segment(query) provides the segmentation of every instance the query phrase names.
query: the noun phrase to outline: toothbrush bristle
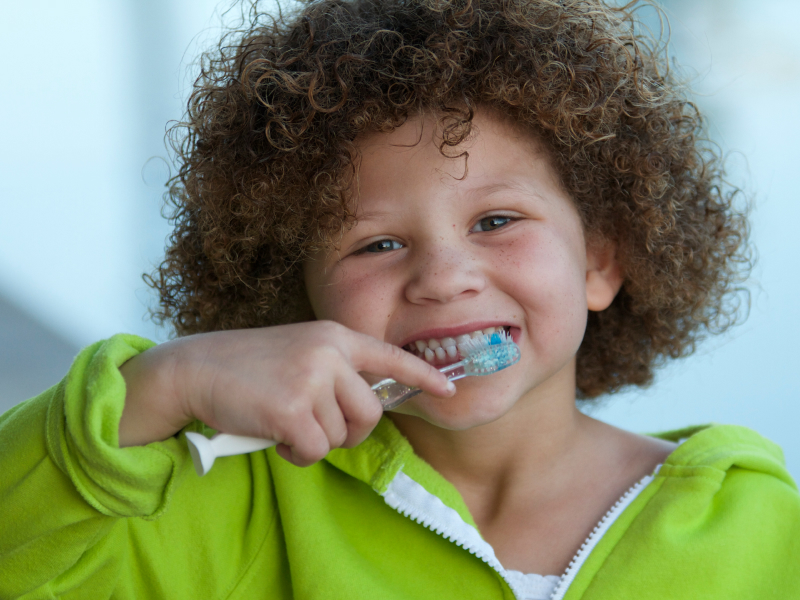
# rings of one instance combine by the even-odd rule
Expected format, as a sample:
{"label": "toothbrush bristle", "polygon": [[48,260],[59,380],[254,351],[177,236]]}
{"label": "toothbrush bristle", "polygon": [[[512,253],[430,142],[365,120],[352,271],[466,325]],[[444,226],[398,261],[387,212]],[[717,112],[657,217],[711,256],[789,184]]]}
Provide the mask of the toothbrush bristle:
{"label": "toothbrush bristle", "polygon": [[475,352],[480,351],[490,346],[501,344],[509,340],[509,337],[505,330],[502,329],[491,334],[485,334],[466,341],[463,346],[463,358],[465,359],[473,355]]}
{"label": "toothbrush bristle", "polygon": [[515,364],[520,358],[520,349],[510,338],[505,331],[501,330],[495,333],[478,337],[468,341],[464,360],[466,372],[471,375],[482,375],[491,374]]}

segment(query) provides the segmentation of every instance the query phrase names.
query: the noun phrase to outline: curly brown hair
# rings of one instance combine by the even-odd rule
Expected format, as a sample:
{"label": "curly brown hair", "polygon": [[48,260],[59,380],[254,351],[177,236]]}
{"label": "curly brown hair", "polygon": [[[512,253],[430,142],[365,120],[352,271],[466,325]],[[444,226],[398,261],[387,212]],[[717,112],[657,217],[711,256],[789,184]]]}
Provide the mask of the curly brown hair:
{"label": "curly brown hair", "polygon": [[485,106],[504,114],[545,141],[563,183],[578,208],[588,232],[615,241],[625,278],[621,291],[608,310],[590,314],[586,334],[577,356],[578,397],[589,398],[632,384],[647,385],[663,360],[688,355],[706,333],[723,331],[740,317],[741,283],[751,267],[746,211],[736,207],[737,190],[724,184],[720,154],[705,140],[702,117],[668,67],[665,49],[639,31],[633,4],[619,9],[597,0],[310,0],[289,13],[267,14],[255,3],[243,12],[245,26],[229,30],[214,51],[204,54],[185,118],[168,133],[180,168],[169,189],[175,227],[163,262],[148,282],[160,292],[161,307],[154,316],[172,323],[177,334],[263,326],[313,319],[303,285],[302,261],[311,251],[330,244],[354,219],[350,192],[357,165],[356,136],[368,132],[389,132],[423,110],[438,115],[443,131],[442,152],[467,139],[476,107]]}

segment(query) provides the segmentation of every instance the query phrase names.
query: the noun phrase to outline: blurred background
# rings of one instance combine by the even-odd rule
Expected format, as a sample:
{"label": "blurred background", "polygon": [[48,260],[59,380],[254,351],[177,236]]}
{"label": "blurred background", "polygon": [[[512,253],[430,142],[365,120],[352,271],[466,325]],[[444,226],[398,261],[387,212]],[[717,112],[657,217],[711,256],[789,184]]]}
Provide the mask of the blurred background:
{"label": "blurred background", "polygon": [[[160,261],[169,227],[161,214],[162,196],[170,168],[163,138],[168,121],[180,118],[195,74],[194,59],[217,38],[229,4],[228,0],[74,0],[70,3],[30,0],[4,6],[3,35],[0,40],[5,72],[0,99],[0,338],[0,412],[58,382],[80,347],[118,332],[131,332],[163,342],[170,334],[147,319],[156,297],[140,278]],[[796,198],[800,129],[797,107],[800,90],[800,4],[793,0],[663,0],[671,26],[671,53],[697,93],[697,102],[707,115],[711,137],[729,154],[729,179],[755,198],[752,235],[760,256],[750,284],[752,296],[749,320],[723,337],[706,341],[694,356],[662,369],[653,387],[608,397],[587,410],[596,417],[635,431],[650,432],[709,422],[749,425],[783,446],[791,473],[800,479],[800,409],[796,341],[800,336],[796,297],[800,292],[800,270],[792,240],[799,239],[800,205]],[[643,21],[658,26],[652,10],[643,9]]]}

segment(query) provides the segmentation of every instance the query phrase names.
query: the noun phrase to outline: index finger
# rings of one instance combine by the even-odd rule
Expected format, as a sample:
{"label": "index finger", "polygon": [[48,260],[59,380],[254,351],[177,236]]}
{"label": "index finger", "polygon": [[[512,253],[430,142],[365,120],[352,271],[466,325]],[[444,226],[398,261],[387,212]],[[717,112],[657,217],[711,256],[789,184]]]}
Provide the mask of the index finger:
{"label": "index finger", "polygon": [[441,397],[451,397],[456,391],[455,385],[451,382],[437,369],[422,359],[417,357],[397,346],[383,342],[364,334],[358,334],[356,342],[351,349],[351,358],[353,366],[359,371],[366,371],[380,376],[384,378],[390,378],[409,386],[417,387],[433,395]]}

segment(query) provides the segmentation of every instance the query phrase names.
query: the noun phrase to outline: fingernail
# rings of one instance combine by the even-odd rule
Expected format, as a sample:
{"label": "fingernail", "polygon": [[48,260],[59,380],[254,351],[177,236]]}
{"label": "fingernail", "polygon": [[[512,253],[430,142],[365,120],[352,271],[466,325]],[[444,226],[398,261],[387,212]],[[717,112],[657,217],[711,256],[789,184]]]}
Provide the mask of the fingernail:
{"label": "fingernail", "polygon": [[446,387],[447,391],[451,394],[454,394],[456,390],[456,386],[455,385],[452,381],[448,381],[447,388]]}

